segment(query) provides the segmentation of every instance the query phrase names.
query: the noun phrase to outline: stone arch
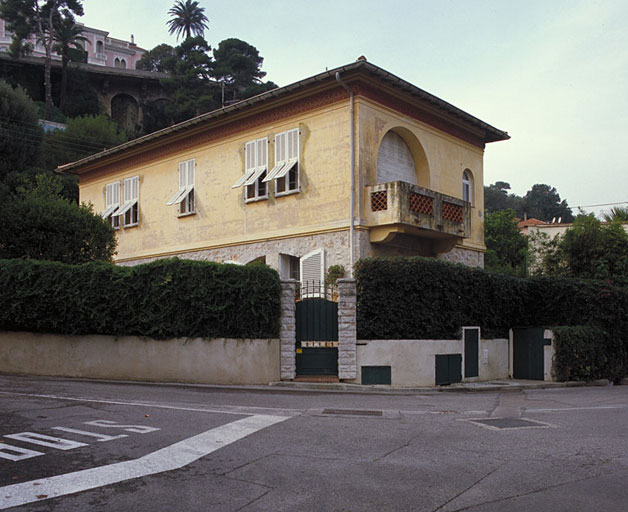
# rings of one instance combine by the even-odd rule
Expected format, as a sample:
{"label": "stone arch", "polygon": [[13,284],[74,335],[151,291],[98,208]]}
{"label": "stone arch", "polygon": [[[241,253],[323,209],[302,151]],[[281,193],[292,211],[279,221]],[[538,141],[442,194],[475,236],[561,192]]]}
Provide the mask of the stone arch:
{"label": "stone arch", "polygon": [[377,170],[377,183],[382,183],[390,181],[403,181],[427,188],[430,186],[430,174],[426,154],[418,138],[408,129],[401,127],[396,127],[387,131],[382,138],[378,147]]}
{"label": "stone arch", "polygon": [[139,106],[137,101],[132,95],[121,93],[114,96],[111,100],[111,116],[123,129],[129,133],[131,133],[135,131],[139,123]]}

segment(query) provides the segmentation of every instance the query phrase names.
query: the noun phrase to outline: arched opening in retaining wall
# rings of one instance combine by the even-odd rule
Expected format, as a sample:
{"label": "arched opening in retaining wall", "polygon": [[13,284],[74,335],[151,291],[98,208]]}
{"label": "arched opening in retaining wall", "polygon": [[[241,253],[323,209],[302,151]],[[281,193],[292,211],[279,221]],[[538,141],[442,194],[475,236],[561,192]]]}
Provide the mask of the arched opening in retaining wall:
{"label": "arched opening in retaining wall", "polygon": [[111,101],[111,116],[123,129],[129,133],[136,131],[139,123],[139,106],[135,98],[127,94],[121,93],[113,97]]}

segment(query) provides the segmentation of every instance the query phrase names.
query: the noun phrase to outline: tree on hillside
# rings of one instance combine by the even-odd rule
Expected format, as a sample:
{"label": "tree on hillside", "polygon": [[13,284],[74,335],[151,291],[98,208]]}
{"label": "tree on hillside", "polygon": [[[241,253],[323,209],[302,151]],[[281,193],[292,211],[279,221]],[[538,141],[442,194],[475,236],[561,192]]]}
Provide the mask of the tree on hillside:
{"label": "tree on hillside", "polygon": [[217,89],[210,78],[214,64],[210,55],[211,47],[202,37],[198,36],[193,38],[188,38],[175,48],[175,56],[165,58],[163,62],[164,68],[169,72],[170,77],[161,80],[162,85],[168,94],[171,102],[165,106],[165,113],[170,122],[180,122],[219,107],[214,96]]}
{"label": "tree on hillside", "polygon": [[525,210],[529,218],[535,218],[545,221],[550,222],[554,219],[561,219],[561,221],[566,223],[573,222],[574,218],[571,209],[565,200],[561,200],[560,196],[554,187],[544,184],[536,184],[524,195]]}
{"label": "tree on hillside", "polygon": [[175,57],[176,55],[175,49],[171,46],[167,44],[160,44],[142,55],[141,59],[136,63],[136,69],[154,72],[166,72],[170,71],[165,67],[164,61],[171,57]]}
{"label": "tree on hillside", "polygon": [[53,170],[60,165],[76,161],[109,148],[117,146],[127,141],[127,136],[120,128],[116,122],[105,116],[88,116],[77,117],[66,121],[66,130],[58,130],[48,133],[44,139],[45,149],[45,164],[47,169]]}
{"label": "tree on hillside", "polygon": [[41,156],[41,144],[43,131],[38,122],[38,109],[22,87],[13,88],[5,82],[0,80],[0,182],[6,182],[8,175],[15,173],[20,173],[30,168],[40,164]]}
{"label": "tree on hillside", "polygon": [[33,189],[11,196],[6,195],[0,203],[0,258],[25,258],[43,260],[50,260],[76,264],[99,260],[110,261],[115,252],[116,244],[115,232],[109,223],[94,213],[91,205],[78,205],[62,197],[61,192],[63,185],[57,177],[40,175]]}
{"label": "tree on hillside", "polygon": [[50,121],[53,102],[52,95],[51,72],[52,53],[55,40],[54,33],[55,29],[63,19],[76,15],[83,16],[83,9],[81,0],[3,0],[0,4],[0,15],[7,23],[7,28],[13,32],[13,39],[21,41],[26,39],[33,34],[45,48],[44,72],[45,98],[45,119]]}
{"label": "tree on hillside", "polygon": [[489,212],[504,211],[502,210],[513,209],[518,217],[523,217],[524,206],[524,202],[523,198],[513,193],[509,193],[511,187],[509,183],[501,181],[498,181],[493,184],[484,187],[484,197],[485,209]]}
{"label": "tree on hillside", "polygon": [[83,36],[83,28],[79,25],[77,25],[73,16],[70,14],[62,18],[54,29],[54,36],[55,42],[53,49],[62,57],[62,77],[61,88],[59,98],[59,107],[61,111],[64,111],[68,77],[68,65],[69,61],[83,61],[85,54],[82,45],[90,40]]}
{"label": "tree on hillside", "polygon": [[192,0],[178,0],[168,12],[171,18],[167,23],[169,34],[176,34],[177,40],[184,34],[186,39],[190,39],[192,35],[204,37],[204,30],[208,28],[209,19],[204,14],[205,9],[199,6],[198,1]]}
{"label": "tree on hillside", "polygon": [[485,242],[487,249],[485,256],[485,269],[517,275],[525,275],[525,267],[527,244],[527,240],[518,229],[514,210],[508,210],[488,213],[485,218]]}
{"label": "tree on hillside", "polygon": [[216,79],[222,81],[232,89],[233,93],[233,99],[244,97],[244,91],[248,88],[262,83],[261,80],[267,74],[260,70],[264,60],[259,54],[258,50],[253,46],[246,42],[236,38],[230,38],[220,42],[218,46],[213,52],[215,63],[213,75]]}

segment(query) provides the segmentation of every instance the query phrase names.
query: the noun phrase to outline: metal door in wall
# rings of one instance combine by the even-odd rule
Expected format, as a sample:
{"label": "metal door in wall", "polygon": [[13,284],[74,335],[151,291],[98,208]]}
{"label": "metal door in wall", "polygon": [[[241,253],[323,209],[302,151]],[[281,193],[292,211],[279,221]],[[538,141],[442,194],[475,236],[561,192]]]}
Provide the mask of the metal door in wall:
{"label": "metal door in wall", "polygon": [[479,377],[479,329],[474,328],[463,329],[464,337],[464,378]]}
{"label": "metal door in wall", "polygon": [[296,375],[338,375],[338,306],[336,302],[322,297],[308,297],[296,302]]}
{"label": "metal door in wall", "polygon": [[517,379],[544,380],[544,344],[545,346],[544,333],[545,329],[541,327],[535,327],[533,328],[517,328],[513,329],[513,377]]}

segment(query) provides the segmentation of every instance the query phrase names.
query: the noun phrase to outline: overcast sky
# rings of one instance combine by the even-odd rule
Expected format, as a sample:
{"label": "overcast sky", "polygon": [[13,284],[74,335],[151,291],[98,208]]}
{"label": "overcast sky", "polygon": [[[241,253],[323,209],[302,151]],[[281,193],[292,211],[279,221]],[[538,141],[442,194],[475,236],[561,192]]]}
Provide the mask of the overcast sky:
{"label": "overcast sky", "polygon": [[[282,86],[352,61],[362,54],[375,64],[508,133],[512,140],[488,144],[485,155],[485,184],[501,181],[510,182],[513,192],[523,196],[535,182],[553,185],[571,207],[628,202],[628,8],[627,0],[387,0],[279,0],[220,2],[199,1],[211,22],[205,37],[214,48],[222,40],[233,36],[254,45],[263,57],[267,78]],[[88,26],[109,31],[111,36],[128,40],[133,33],[137,44],[147,50],[163,42],[177,44],[167,31],[168,10],[175,0],[84,0],[85,15],[80,20]],[[610,207],[586,208],[598,212]]]}

